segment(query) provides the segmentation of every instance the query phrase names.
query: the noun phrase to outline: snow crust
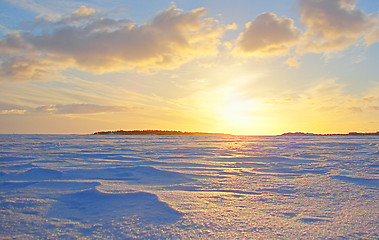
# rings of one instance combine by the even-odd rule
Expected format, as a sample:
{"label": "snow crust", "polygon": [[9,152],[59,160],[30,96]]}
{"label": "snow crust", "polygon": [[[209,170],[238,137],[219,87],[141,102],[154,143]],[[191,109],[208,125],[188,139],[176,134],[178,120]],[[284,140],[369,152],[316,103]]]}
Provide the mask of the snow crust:
{"label": "snow crust", "polygon": [[57,135],[0,135],[0,239],[231,239],[379,239],[379,138],[375,136],[288,136],[266,137],[226,136],[177,136]]}

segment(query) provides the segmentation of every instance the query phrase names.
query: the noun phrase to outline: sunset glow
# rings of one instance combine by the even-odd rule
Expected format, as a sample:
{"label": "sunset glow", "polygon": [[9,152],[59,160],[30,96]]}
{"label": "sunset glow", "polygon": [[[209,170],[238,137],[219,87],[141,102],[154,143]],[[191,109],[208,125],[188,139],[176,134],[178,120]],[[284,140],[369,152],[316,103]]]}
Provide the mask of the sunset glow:
{"label": "sunset glow", "polygon": [[269,135],[292,131],[323,133],[374,132],[379,131],[379,69],[377,65],[379,53],[379,2],[367,0],[317,0],[263,1],[209,1],[106,1],[33,1],[0,1],[0,133],[90,133],[101,130],[130,129],[156,129],[215,132],[238,134]]}

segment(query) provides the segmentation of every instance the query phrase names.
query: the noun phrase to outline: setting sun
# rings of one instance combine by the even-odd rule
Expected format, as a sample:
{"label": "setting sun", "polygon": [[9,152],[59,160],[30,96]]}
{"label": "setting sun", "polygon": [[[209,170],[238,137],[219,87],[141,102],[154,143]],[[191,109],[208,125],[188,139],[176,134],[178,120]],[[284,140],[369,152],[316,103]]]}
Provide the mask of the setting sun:
{"label": "setting sun", "polygon": [[235,94],[234,96],[232,93],[224,96],[221,100],[219,106],[214,108],[215,114],[215,118],[218,119],[217,124],[219,124],[221,128],[227,129],[227,132],[234,133],[238,132],[242,133],[244,129],[248,129],[255,125],[255,119],[254,114],[257,114],[257,105],[254,105],[253,100],[243,99],[239,96]]}

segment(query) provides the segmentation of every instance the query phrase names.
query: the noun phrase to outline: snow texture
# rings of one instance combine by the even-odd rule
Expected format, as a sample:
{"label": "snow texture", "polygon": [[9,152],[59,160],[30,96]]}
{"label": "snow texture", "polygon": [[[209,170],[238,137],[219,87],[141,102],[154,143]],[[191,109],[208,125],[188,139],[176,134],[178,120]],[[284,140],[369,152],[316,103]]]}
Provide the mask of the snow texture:
{"label": "snow texture", "polygon": [[268,137],[234,136],[170,136],[64,135],[0,135],[0,239],[231,239],[379,239],[379,170],[379,138],[375,136],[286,136]]}

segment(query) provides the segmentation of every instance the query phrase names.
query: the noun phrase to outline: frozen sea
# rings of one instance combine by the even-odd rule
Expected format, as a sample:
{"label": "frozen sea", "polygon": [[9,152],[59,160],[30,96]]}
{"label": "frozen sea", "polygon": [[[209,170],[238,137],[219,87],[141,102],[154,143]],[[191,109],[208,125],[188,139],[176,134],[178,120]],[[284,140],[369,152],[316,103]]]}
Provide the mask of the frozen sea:
{"label": "frozen sea", "polygon": [[7,239],[379,239],[379,136],[296,136],[259,137],[249,136],[177,136],[59,135],[0,135],[0,239]]}

